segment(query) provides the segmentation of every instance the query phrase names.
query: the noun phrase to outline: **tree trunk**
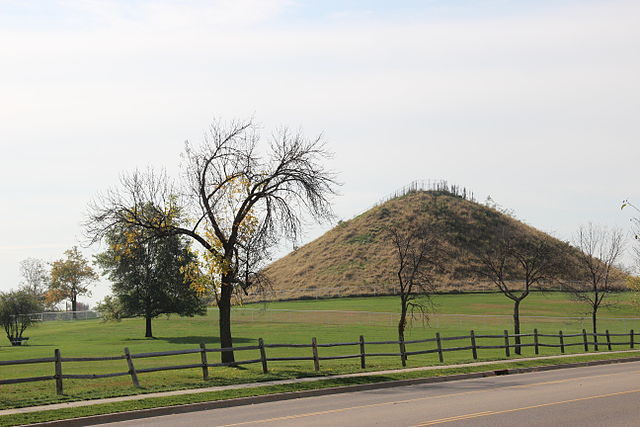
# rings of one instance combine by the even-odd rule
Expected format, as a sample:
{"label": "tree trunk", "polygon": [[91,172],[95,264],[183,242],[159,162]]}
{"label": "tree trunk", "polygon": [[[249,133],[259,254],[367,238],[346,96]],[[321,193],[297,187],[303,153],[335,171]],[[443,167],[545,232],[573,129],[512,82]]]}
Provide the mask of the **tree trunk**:
{"label": "tree trunk", "polygon": [[152,317],[148,315],[146,316],[145,317],[145,322],[146,326],[145,337],[150,338],[154,337],[153,336],[152,331]]}
{"label": "tree trunk", "polygon": [[76,318],[77,302],[77,298],[74,294],[71,299],[72,307],[72,317],[75,321]]}
{"label": "tree trunk", "polygon": [[595,351],[598,351],[598,339],[596,333],[597,335],[597,308],[594,308],[592,312],[592,329],[594,336],[593,335],[594,341],[594,347]]}
{"label": "tree trunk", "polygon": [[[219,314],[219,321],[220,343],[221,348],[229,348],[233,347],[231,329],[231,300],[233,289],[230,281],[230,277],[223,276],[220,297],[218,302]],[[223,351],[221,354],[222,363],[233,363],[235,360],[233,351]]]}
{"label": "tree trunk", "polygon": [[407,311],[406,302],[402,299],[401,306],[401,314],[400,319],[398,325],[398,339],[400,343],[401,341],[400,348],[402,356],[402,366],[406,366],[406,356],[404,348],[404,333],[406,325],[406,319]]}
{"label": "tree trunk", "polygon": [[404,341],[404,332],[406,325],[406,317],[407,311],[406,306],[403,302],[401,309],[401,312],[400,319],[398,323],[398,333],[399,341]]}
{"label": "tree trunk", "polygon": [[521,337],[519,336],[520,332],[520,325],[519,312],[520,300],[514,300],[514,305],[513,318],[514,324],[515,344],[516,345],[515,349],[515,353],[519,355],[521,354],[521,346],[520,348],[521,341]]}

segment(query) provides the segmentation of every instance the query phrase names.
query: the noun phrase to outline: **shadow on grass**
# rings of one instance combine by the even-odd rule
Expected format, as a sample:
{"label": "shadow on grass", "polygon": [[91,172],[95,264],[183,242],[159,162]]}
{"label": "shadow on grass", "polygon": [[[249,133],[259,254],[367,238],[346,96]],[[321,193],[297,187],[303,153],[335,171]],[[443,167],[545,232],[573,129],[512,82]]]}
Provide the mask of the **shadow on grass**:
{"label": "shadow on grass", "polygon": [[52,348],[56,346],[54,345],[40,344],[25,344],[23,345],[18,346],[8,345],[0,345],[0,348],[11,348],[16,349],[34,347],[50,347]]}
{"label": "shadow on grass", "polygon": [[[199,345],[200,343],[204,343],[208,345],[213,345],[221,343],[219,337],[215,336],[187,336],[185,337],[156,337],[157,340],[165,341],[169,343],[176,344],[194,344]],[[242,343],[248,343],[255,342],[255,339],[248,338],[234,337],[233,340],[235,346]]]}

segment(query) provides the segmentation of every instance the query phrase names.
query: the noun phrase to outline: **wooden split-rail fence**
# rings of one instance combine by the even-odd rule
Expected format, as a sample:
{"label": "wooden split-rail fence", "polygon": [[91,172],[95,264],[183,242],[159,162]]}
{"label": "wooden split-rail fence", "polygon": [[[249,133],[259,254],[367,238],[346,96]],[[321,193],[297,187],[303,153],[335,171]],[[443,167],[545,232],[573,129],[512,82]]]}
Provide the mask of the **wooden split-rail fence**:
{"label": "wooden split-rail fence", "polygon": [[[568,347],[582,346],[587,353],[590,347],[595,351],[605,347],[610,351],[615,346],[627,346],[632,350],[636,346],[635,333],[633,329],[626,333],[589,333],[583,329],[581,333],[567,334],[541,334],[535,328],[533,333],[523,334],[509,334],[506,329],[503,334],[476,334],[473,329],[468,336],[443,337],[437,332],[434,338],[416,340],[394,341],[365,341],[364,336],[360,336],[358,341],[342,343],[318,343],[315,337],[311,339],[311,344],[265,344],[262,338],[258,338],[258,345],[223,348],[209,348],[203,343],[196,349],[141,353],[133,354],[125,347],[122,355],[103,357],[62,357],[60,350],[56,349],[53,357],[31,359],[0,361],[0,366],[54,363],[54,375],[24,378],[0,379],[0,385],[54,380],[57,394],[64,394],[63,379],[96,379],[130,375],[134,387],[140,387],[138,374],[163,371],[190,369],[201,369],[203,380],[209,379],[209,368],[261,363],[263,373],[268,373],[268,362],[293,361],[313,361],[314,371],[320,371],[320,361],[344,359],[359,359],[361,368],[365,370],[368,357],[399,357],[401,365],[405,366],[409,356],[437,353],[440,364],[444,362],[444,352],[471,351],[472,359],[478,359],[478,350],[493,349],[504,349],[506,357],[510,357],[512,349],[519,353],[519,349],[533,346],[536,356],[542,347],[558,348],[563,355]],[[93,362],[126,360],[128,371],[102,374],[63,374],[63,362]],[[200,358],[199,363],[145,368],[136,368],[133,360],[157,357],[182,355],[199,354]],[[225,363],[209,363],[208,353],[241,352],[249,350],[259,350],[259,358]],[[276,348],[311,348],[311,356],[267,357],[267,350]],[[357,353],[344,355],[320,356],[319,349],[333,347],[350,347],[360,349]],[[366,352],[367,346],[390,345],[398,346],[399,352]],[[407,351],[407,345],[425,344],[434,343],[436,348]],[[498,345],[481,345],[477,342],[484,339],[499,339],[505,343]],[[467,341],[469,345],[459,345],[446,348],[445,343],[453,341]],[[531,343],[515,342],[515,338],[532,338]],[[556,338],[558,343],[542,342],[543,338]],[[569,338],[573,338],[575,342],[565,342]],[[629,341],[619,341],[625,337]],[[605,340],[599,342],[598,337]],[[614,342],[611,338],[619,340]]]}

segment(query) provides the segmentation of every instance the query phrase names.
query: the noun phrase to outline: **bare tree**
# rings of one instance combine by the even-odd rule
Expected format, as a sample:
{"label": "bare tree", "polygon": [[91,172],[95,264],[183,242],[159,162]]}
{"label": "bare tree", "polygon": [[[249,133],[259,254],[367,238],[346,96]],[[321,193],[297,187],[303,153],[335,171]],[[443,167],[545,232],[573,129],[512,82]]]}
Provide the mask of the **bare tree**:
{"label": "bare tree", "polygon": [[396,257],[395,267],[397,278],[397,288],[401,304],[401,311],[398,326],[398,333],[399,341],[404,342],[404,334],[407,323],[407,316],[418,314],[425,318],[431,309],[430,298],[435,289],[434,276],[441,266],[441,259],[440,240],[437,234],[432,228],[422,225],[415,227],[391,227],[388,232],[393,246]]}
{"label": "bare tree", "polygon": [[[337,184],[333,175],[321,163],[330,156],[320,137],[309,140],[299,133],[292,133],[285,129],[273,134],[269,149],[258,151],[261,139],[252,120],[225,124],[213,122],[202,144],[195,146],[187,143],[183,158],[183,177],[176,185],[163,173],[133,173],[122,178],[121,188],[110,191],[97,199],[91,207],[86,229],[93,242],[99,240],[115,225],[145,228],[158,235],[181,234],[191,237],[202,247],[204,263],[201,278],[209,280],[208,288],[215,293],[219,311],[220,342],[222,348],[232,347],[231,319],[232,296],[262,282],[259,272],[270,256],[270,250],[282,236],[295,240],[299,233],[305,212],[318,221],[333,218],[329,201]],[[223,351],[222,362],[234,363],[233,351]],[[148,206],[157,207],[150,213]]]}
{"label": "bare tree", "polygon": [[44,303],[44,296],[49,284],[50,277],[44,262],[35,258],[27,258],[20,262],[20,272],[23,278],[21,285],[21,288],[36,298],[41,304]]}
{"label": "bare tree", "polygon": [[[632,292],[632,302],[637,308],[640,307],[640,245],[637,244],[640,242],[640,216],[637,216],[630,218],[632,225],[632,231],[634,236],[635,244],[632,245],[633,258],[632,265],[632,273],[635,275],[628,275],[626,282],[627,286]],[[634,204],[624,199],[621,209],[629,207],[636,211],[637,214],[640,213],[640,209]]]}
{"label": "bare tree", "polygon": [[588,305],[592,321],[592,330],[594,337],[595,349],[598,350],[597,337],[597,314],[600,308],[606,305],[605,298],[612,293],[621,289],[621,282],[624,275],[622,271],[616,267],[623,253],[624,247],[624,233],[618,228],[611,229],[589,223],[580,227],[574,238],[574,246],[579,249],[578,260],[574,268],[574,279],[564,284],[565,289],[571,294],[573,298]]}
{"label": "bare tree", "polygon": [[[640,216],[636,216],[629,219],[633,225],[633,230],[634,236],[636,240],[640,240]],[[628,200],[623,200],[621,207],[621,211],[628,207],[634,210],[638,213],[640,213],[640,208]]]}
{"label": "bare tree", "polygon": [[513,319],[515,339],[515,354],[521,354],[520,306],[523,301],[535,287],[558,276],[562,270],[561,257],[562,247],[554,242],[549,237],[542,235],[532,237],[506,227],[501,230],[472,255],[475,264],[473,268],[477,274],[493,282],[500,292],[513,301]]}

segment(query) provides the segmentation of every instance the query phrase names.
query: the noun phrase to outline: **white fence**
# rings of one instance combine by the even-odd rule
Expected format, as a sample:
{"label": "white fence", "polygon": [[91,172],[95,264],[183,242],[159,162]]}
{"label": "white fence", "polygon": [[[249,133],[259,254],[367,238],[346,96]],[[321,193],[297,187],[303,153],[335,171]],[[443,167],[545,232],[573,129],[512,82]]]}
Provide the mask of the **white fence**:
{"label": "white fence", "polygon": [[30,318],[33,320],[41,322],[46,321],[58,321],[81,320],[86,320],[100,318],[101,314],[96,311],[89,310],[87,311],[72,311],[50,312],[33,313],[29,314]]}

